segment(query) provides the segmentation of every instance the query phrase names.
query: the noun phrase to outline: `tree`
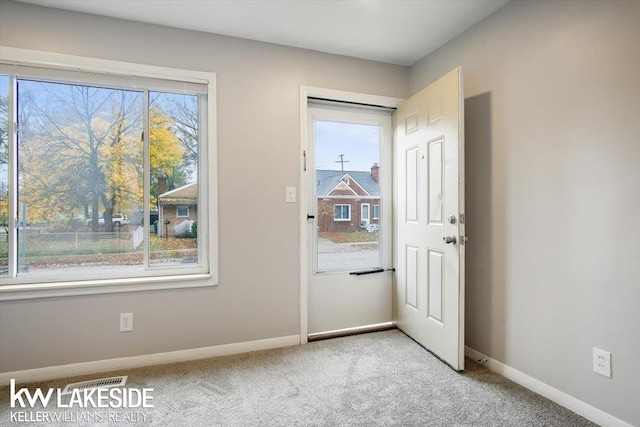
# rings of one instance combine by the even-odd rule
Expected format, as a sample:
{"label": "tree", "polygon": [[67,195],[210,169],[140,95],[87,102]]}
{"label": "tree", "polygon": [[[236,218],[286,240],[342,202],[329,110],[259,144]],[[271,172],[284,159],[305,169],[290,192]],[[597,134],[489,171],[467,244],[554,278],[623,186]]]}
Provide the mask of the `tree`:
{"label": "tree", "polygon": [[[18,94],[20,110],[19,159],[19,200],[28,204],[28,221],[40,221],[63,215],[71,221],[80,210],[88,220],[94,232],[99,230],[100,218],[104,219],[105,231],[114,231],[113,216],[120,212],[130,212],[143,206],[144,151],[143,140],[143,102],[141,93],[123,90],[40,82],[20,81]],[[178,186],[185,184],[189,176],[185,153],[186,145],[176,136],[177,128],[171,116],[158,106],[152,106],[149,111],[149,163],[151,170],[151,196],[157,193],[157,177],[162,176],[169,178],[172,184]]]}
{"label": "tree", "polygon": [[128,91],[73,85],[21,81],[19,85],[20,114],[31,109],[31,120],[27,123],[22,123],[19,138],[19,168],[20,198],[29,205],[29,220],[44,220],[56,215],[66,215],[71,219],[79,208],[83,209],[86,217],[91,218],[92,230],[97,232],[101,207],[106,230],[112,230],[111,216],[118,205],[134,205],[139,202],[141,191],[136,184],[137,165],[143,161],[139,142],[142,126],[141,94]]}
{"label": "tree", "polygon": [[[28,126],[21,126],[19,145],[20,167],[20,199],[29,204],[29,221],[43,220],[63,214],[71,219],[78,210],[83,210],[85,218],[90,220],[92,231],[98,231],[100,216],[104,219],[105,231],[113,231],[112,216],[121,211],[132,211],[142,206],[144,169],[142,127],[143,107],[141,94],[137,92],[82,86],[32,82],[26,82],[20,85],[19,97],[28,101],[30,93],[33,102],[20,102],[21,111],[32,110]],[[156,107],[150,110],[150,167],[157,173],[179,175],[176,171],[183,159],[184,147],[172,131],[173,124],[169,116]]]}
{"label": "tree", "polygon": [[174,124],[174,132],[185,148],[185,166],[192,169],[197,168],[198,154],[198,136],[199,132],[198,103],[198,96],[186,95],[170,101],[169,106]]}
{"label": "tree", "polygon": [[6,165],[8,162],[8,113],[7,96],[0,96],[0,165]]}
{"label": "tree", "polygon": [[150,136],[150,155],[151,178],[150,185],[151,205],[157,204],[158,186],[158,179],[162,177],[167,180],[168,188],[172,189],[186,184],[188,179],[184,160],[185,146],[177,136],[174,131],[174,122],[170,116],[162,112],[159,106],[153,106],[150,110],[150,124],[149,128]]}

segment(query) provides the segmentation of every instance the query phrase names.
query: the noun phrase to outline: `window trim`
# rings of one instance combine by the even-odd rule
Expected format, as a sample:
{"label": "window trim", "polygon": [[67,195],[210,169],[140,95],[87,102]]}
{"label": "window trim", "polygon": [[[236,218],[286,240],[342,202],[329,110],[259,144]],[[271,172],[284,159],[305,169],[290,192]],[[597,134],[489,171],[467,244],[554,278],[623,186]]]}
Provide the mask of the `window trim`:
{"label": "window trim", "polygon": [[[62,281],[54,281],[43,283],[28,283],[28,278],[23,281],[12,279],[12,283],[0,285],[0,301],[9,300],[107,293],[113,293],[210,286],[218,285],[218,226],[217,203],[217,140],[216,103],[216,73],[155,66],[16,48],[0,46],[0,61],[39,67],[73,69],[89,72],[127,76],[136,76],[183,82],[205,84],[207,88],[207,97],[204,106],[206,117],[201,130],[206,136],[207,143],[201,160],[199,180],[208,185],[198,185],[198,195],[202,208],[198,212],[198,216],[206,214],[207,221],[199,221],[199,233],[207,237],[203,239],[203,265],[208,266],[208,270],[201,273],[191,271],[184,274],[175,274],[176,270],[167,271],[168,275],[147,275],[136,277]],[[10,229],[16,232],[15,220],[11,218]],[[13,121],[10,116],[9,132],[13,132]],[[162,271],[162,268],[154,268],[154,271]],[[10,149],[10,156],[16,155]]]}
{"label": "window trim", "polygon": [[[334,221],[338,222],[343,221],[351,221],[351,204],[334,204]],[[347,207],[348,209],[348,218],[336,218],[336,207]]]}

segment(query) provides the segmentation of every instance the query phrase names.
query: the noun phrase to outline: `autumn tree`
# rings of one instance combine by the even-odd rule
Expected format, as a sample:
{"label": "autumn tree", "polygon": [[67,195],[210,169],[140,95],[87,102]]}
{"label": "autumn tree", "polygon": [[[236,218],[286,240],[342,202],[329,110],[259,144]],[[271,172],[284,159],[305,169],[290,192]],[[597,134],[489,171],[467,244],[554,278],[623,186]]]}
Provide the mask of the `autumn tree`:
{"label": "autumn tree", "polygon": [[[143,206],[144,155],[142,94],[134,91],[27,81],[19,81],[19,101],[19,195],[21,203],[28,203],[28,221],[47,220],[62,216],[71,220],[80,211],[89,222],[93,231],[98,231],[101,217],[106,231],[113,231],[113,216],[119,212],[130,212]],[[151,172],[151,195],[157,194],[158,176],[167,177],[173,186],[184,185],[189,177],[188,146],[177,136],[178,128],[171,115],[166,112],[166,105],[152,104],[149,113],[149,156]]]}
{"label": "autumn tree", "polygon": [[[107,231],[113,228],[111,217],[118,204],[135,204],[141,193],[135,184],[136,165],[143,160],[139,142],[142,127],[141,122],[142,113],[140,93],[84,86],[20,81],[19,88],[20,110],[32,109],[30,123],[22,123],[19,135],[19,168],[20,198],[29,205],[28,215],[30,220],[49,219],[57,215],[65,215],[71,218],[78,209],[82,208],[86,218],[91,218],[92,230],[97,232],[100,215],[104,218]],[[127,175],[128,183],[122,182],[122,175]],[[115,173],[119,167],[121,175]],[[33,102],[28,102],[30,94]]]}
{"label": "autumn tree", "polygon": [[[71,219],[81,209],[90,223],[93,231],[98,231],[101,216],[106,231],[113,231],[112,216],[121,211],[131,211],[143,206],[143,144],[142,125],[143,109],[141,92],[48,83],[26,82],[20,85],[19,97],[27,99],[30,93],[34,102],[20,102],[20,110],[32,110],[28,127],[21,126],[19,145],[20,167],[20,199],[29,205],[29,217],[31,221],[49,219],[57,215],[64,215]],[[180,166],[183,162],[184,146],[172,130],[175,126],[170,117],[159,108],[151,108],[149,120],[150,164],[153,176],[173,174],[179,180]]]}
{"label": "autumn tree", "polygon": [[149,127],[150,139],[149,143],[151,147],[149,151],[151,172],[150,191],[152,205],[157,204],[158,186],[158,182],[159,178],[165,178],[169,189],[176,188],[185,184],[188,178],[186,170],[185,157],[184,155],[186,150],[185,146],[174,131],[175,125],[172,117],[162,112],[159,106],[153,106],[150,110],[150,122]]}

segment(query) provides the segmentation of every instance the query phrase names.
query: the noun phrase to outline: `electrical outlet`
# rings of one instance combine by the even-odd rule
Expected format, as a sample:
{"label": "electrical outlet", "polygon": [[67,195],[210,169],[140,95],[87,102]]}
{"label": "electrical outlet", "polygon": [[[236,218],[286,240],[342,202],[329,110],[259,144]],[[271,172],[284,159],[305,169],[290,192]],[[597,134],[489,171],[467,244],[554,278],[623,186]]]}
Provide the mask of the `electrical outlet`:
{"label": "electrical outlet", "polygon": [[128,332],[133,331],[133,313],[121,313],[120,316],[120,332]]}
{"label": "electrical outlet", "polygon": [[611,353],[594,347],[593,350],[593,370],[594,372],[609,378],[613,377],[612,376],[611,361]]}

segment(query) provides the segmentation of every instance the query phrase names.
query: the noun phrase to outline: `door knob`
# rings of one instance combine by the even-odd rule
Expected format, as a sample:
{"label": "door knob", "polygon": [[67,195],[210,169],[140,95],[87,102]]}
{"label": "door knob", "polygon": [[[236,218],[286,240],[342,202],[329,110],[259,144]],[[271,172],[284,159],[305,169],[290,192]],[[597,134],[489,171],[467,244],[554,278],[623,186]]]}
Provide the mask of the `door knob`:
{"label": "door knob", "polygon": [[443,241],[447,244],[455,244],[456,242],[457,241],[455,236],[453,235],[449,236],[445,236],[443,237]]}

